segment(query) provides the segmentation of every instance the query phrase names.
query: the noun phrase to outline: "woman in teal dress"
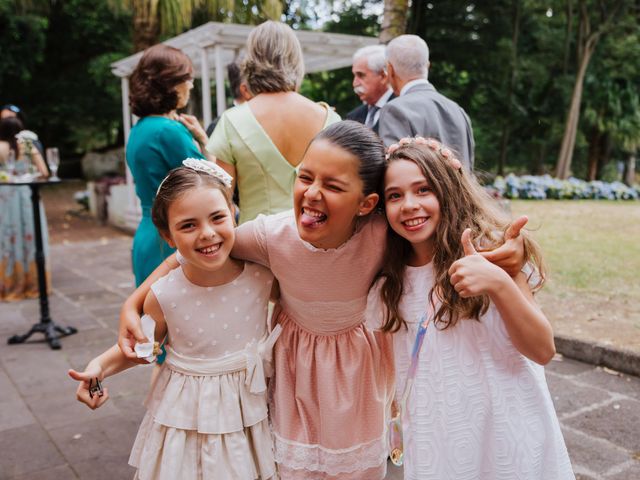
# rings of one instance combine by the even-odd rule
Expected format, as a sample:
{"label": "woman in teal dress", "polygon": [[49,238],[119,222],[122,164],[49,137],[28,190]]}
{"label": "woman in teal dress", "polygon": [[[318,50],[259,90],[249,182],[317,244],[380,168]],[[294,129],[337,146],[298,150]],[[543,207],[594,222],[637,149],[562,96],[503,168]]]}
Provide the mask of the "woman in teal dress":
{"label": "woman in teal dress", "polygon": [[142,206],[142,219],[134,236],[132,257],[133,269],[137,286],[141,284],[150,273],[169,255],[174,251],[160,236],[150,218],[151,207],[159,185],[169,171],[181,165],[182,161],[187,158],[204,159],[199,146],[207,142],[206,134],[195,118],[188,115],[177,115],[176,110],[186,106],[193,86],[193,69],[190,59],[180,50],[164,45],[157,45],[146,50],[130,78],[130,94],[129,98],[133,113],[141,118],[131,130],[126,150],[126,160],[135,181],[136,192]]}
{"label": "woman in teal dress", "polygon": [[271,214],[292,208],[292,193],[296,172],[296,168],[313,137],[329,125],[341,119],[325,102],[316,103],[297,93],[304,75],[304,63],[300,44],[292,29],[282,22],[267,21],[254,29],[247,40],[246,53],[241,66],[241,74],[252,96],[249,101],[224,112],[217,124],[206,148],[215,157],[219,165],[236,179],[239,195],[240,223],[253,219],[259,214]]}

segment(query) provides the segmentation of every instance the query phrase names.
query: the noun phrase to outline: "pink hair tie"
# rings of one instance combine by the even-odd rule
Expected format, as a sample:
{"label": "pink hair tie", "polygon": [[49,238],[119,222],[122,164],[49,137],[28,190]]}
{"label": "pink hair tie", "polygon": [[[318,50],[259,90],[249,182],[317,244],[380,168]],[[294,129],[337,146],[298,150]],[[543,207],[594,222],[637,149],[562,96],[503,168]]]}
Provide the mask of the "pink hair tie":
{"label": "pink hair tie", "polygon": [[450,164],[454,169],[459,170],[460,170],[462,166],[461,162],[457,159],[455,158],[451,158],[449,161]]}
{"label": "pink hair tie", "polygon": [[440,147],[440,143],[436,140],[432,138],[428,138],[427,140],[426,138],[426,145],[431,149],[435,151],[438,151]]}
{"label": "pink hair tie", "polygon": [[398,143],[402,146],[405,145],[411,144],[413,140],[411,137],[403,137],[405,138],[401,138]]}

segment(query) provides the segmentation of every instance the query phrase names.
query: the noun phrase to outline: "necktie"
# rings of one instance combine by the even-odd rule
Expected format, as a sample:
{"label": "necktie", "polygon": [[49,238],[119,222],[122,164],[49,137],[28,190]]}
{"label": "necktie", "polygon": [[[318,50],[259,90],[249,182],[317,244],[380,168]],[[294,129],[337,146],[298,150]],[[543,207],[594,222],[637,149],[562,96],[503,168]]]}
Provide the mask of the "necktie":
{"label": "necktie", "polygon": [[376,112],[379,110],[379,107],[375,105],[372,105],[368,106],[368,111],[367,116],[365,122],[365,126],[370,127],[368,128],[373,128],[375,121]]}

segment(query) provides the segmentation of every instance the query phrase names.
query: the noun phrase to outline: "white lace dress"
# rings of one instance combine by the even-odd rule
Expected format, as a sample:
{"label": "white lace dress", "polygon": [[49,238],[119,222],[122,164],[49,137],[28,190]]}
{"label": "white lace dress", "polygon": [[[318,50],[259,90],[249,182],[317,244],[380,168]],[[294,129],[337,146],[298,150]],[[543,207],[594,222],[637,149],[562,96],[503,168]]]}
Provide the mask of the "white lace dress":
{"label": "white lace dress", "polygon": [[152,289],[164,313],[168,328],[167,359],[145,402],[148,410],[141,425],[128,462],[138,469],[136,478],[147,480],[267,479],[276,476],[272,435],[268,424],[266,390],[263,360],[267,360],[279,329],[267,335],[267,308],[273,277],[265,267],[246,262],[242,273],[230,283],[215,287],[199,287],[189,282],[180,267],[153,284]]}
{"label": "white lace dress", "polygon": [[[403,437],[405,448],[404,478],[414,480],[566,480],[575,479],[546,381],[543,367],[527,359],[513,346],[497,309],[492,305],[480,321],[463,320],[447,330],[439,330],[429,325],[420,354],[414,386],[408,399],[404,420]],[[421,267],[407,267],[404,280],[405,290],[399,308],[409,326],[393,336],[398,398],[404,388],[418,322],[427,308],[427,295],[434,282],[432,264]],[[377,284],[369,293],[367,312],[368,325],[372,328],[379,327],[382,319],[379,289]]]}

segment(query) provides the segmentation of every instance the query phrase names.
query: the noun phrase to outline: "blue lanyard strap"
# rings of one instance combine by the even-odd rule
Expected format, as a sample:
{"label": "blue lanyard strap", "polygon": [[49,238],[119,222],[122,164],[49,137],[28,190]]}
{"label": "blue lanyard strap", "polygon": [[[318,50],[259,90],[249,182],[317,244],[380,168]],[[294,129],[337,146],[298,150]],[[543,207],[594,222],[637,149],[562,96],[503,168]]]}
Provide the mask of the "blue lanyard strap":
{"label": "blue lanyard strap", "polygon": [[432,301],[429,301],[427,310],[421,317],[419,322],[415,340],[413,346],[411,356],[411,362],[408,371],[405,386],[399,407],[400,412],[404,410],[408,396],[417,372],[419,356],[429,324],[435,315],[435,308]]}

